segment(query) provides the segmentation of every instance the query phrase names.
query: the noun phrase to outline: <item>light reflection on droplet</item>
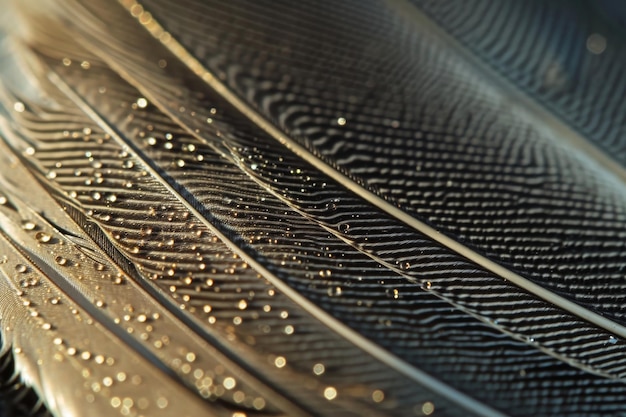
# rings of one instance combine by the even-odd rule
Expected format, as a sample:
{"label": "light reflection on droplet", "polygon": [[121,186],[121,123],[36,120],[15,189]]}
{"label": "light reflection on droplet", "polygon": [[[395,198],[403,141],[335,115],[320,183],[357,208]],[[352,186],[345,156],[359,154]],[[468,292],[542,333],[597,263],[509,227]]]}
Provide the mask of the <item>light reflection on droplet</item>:
{"label": "light reflection on droplet", "polygon": [[434,411],[435,408],[433,403],[429,401],[427,402],[425,402],[422,406],[422,413],[425,415],[431,415]]}
{"label": "light reflection on droplet", "polygon": [[285,364],[287,363],[285,358],[281,356],[280,356],[275,359],[274,363],[277,368],[282,368],[287,365]]}
{"label": "light reflection on droplet", "polygon": [[163,409],[167,407],[168,405],[168,401],[167,399],[163,397],[159,397],[156,403],[158,408]]}
{"label": "light reflection on droplet", "polygon": [[335,387],[330,386],[324,389],[324,397],[328,400],[330,401],[335,399],[337,396],[337,391]]}
{"label": "light reflection on droplet", "polygon": [[607,42],[606,38],[602,35],[597,33],[592,33],[587,39],[586,44],[587,50],[593,54],[597,55],[601,54],[605,51],[607,46]]}
{"label": "light reflection on droplet", "polygon": [[43,243],[48,243],[50,242],[52,238],[51,235],[48,234],[43,232],[38,232],[37,234],[36,232],[35,238],[38,242]]}
{"label": "light reflection on droplet", "polygon": [[31,221],[23,221],[22,224],[22,228],[29,231],[34,230],[36,227],[35,223],[34,223]]}
{"label": "light reflection on droplet", "polygon": [[379,403],[383,401],[385,397],[384,392],[380,390],[375,390],[372,394],[372,400],[377,403]]}
{"label": "light reflection on droplet", "polygon": [[231,377],[228,377],[224,379],[223,384],[224,388],[225,388],[228,390],[234,389],[236,385],[236,381],[235,379]]}
{"label": "light reflection on droplet", "polygon": [[313,373],[318,376],[324,374],[325,370],[325,366],[323,364],[319,363],[318,363],[313,366]]}

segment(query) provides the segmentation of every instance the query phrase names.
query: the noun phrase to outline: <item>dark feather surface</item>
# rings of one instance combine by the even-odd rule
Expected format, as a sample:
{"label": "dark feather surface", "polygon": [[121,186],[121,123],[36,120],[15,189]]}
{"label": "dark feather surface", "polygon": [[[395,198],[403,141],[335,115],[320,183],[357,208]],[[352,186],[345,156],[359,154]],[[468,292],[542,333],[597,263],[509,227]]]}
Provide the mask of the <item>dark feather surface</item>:
{"label": "dark feather surface", "polygon": [[[122,1],[120,5],[96,1],[51,1],[47,14],[14,2],[14,13],[28,27],[25,34],[9,30],[3,44],[1,79],[3,157],[0,173],[0,223],[6,303],[2,304],[5,348],[12,348],[21,378],[39,394],[53,415],[111,415],[116,409],[124,415],[432,415],[619,415],[626,411],[624,285],[626,219],[620,141],[620,57],[613,49],[600,56],[580,39],[607,16],[567,3],[460,7],[453,2],[276,2]],[[561,39],[568,39],[574,50],[562,64],[591,84],[568,83],[545,90],[537,73]],[[544,15],[556,19],[558,30],[540,27]],[[612,28],[606,39],[619,51],[618,29]],[[524,25],[537,25],[529,39],[521,38]],[[67,382],[62,390],[50,382],[61,374]],[[611,83],[592,78],[594,66]],[[528,50],[535,38],[547,46]],[[485,27],[497,42],[479,33]]]}

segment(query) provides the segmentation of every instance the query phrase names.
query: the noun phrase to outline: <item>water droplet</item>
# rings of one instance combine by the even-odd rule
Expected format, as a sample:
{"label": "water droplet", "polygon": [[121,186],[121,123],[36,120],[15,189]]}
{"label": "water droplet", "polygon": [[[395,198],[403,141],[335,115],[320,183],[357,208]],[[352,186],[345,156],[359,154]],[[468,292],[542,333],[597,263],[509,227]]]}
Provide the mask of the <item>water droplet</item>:
{"label": "water droplet", "polygon": [[21,280],[20,283],[19,283],[22,288],[34,287],[39,285],[39,281],[38,279],[33,277],[33,278],[28,279],[24,280]]}
{"label": "water droplet", "polygon": [[236,387],[236,381],[235,379],[231,377],[224,378],[223,385],[225,389],[230,390]]}
{"label": "water droplet", "polygon": [[330,401],[335,399],[337,396],[337,391],[335,387],[329,386],[330,387],[326,387],[324,391],[324,397],[328,400]]}
{"label": "water droplet", "polygon": [[341,296],[342,294],[342,288],[338,286],[337,286],[333,288],[329,288],[327,292],[329,296]]}
{"label": "water droplet", "polygon": [[253,407],[257,410],[261,410],[265,407],[266,403],[264,399],[260,397],[258,397],[253,400]]}
{"label": "water droplet", "polygon": [[320,277],[327,278],[331,276],[332,275],[332,271],[328,269],[324,270],[321,270],[319,273]]}
{"label": "water droplet", "polygon": [[609,343],[612,344],[617,344],[618,340],[613,336],[610,336],[609,339]]}
{"label": "water droplet", "polygon": [[346,223],[343,223],[338,226],[339,231],[343,233],[348,233],[349,229],[350,229],[350,225]]}
{"label": "water droplet", "polygon": [[379,403],[383,401],[385,397],[384,392],[380,390],[374,390],[372,394],[372,400],[377,403]]}
{"label": "water droplet", "polygon": [[347,121],[344,117],[339,117],[337,120],[337,124],[340,126],[342,126],[346,125]]}
{"label": "water droplet", "polygon": [[586,46],[589,52],[596,55],[602,54],[606,50],[607,44],[607,39],[602,35],[597,33],[593,33],[588,37],[586,42]]}
{"label": "water droplet", "polygon": [[325,370],[325,366],[324,365],[320,363],[316,363],[313,367],[313,373],[318,376],[324,374]]}
{"label": "water droplet", "polygon": [[55,259],[56,263],[62,266],[63,266],[67,265],[68,261],[67,259],[61,256],[57,256]]}
{"label": "water droplet", "polygon": [[277,368],[281,368],[285,367],[287,362],[285,358],[281,356],[278,356],[274,361],[274,363]]}
{"label": "water droplet", "polygon": [[245,310],[246,309],[248,305],[246,300],[242,299],[243,300],[240,300],[238,304],[238,308],[241,310]]}
{"label": "water droplet", "polygon": [[16,272],[20,273],[24,273],[28,271],[28,267],[27,266],[22,264],[17,264],[15,268]]}
{"label": "water droplet", "polygon": [[139,108],[146,108],[148,104],[148,103],[147,99],[141,97],[137,99],[136,103]]}
{"label": "water droplet", "polygon": [[13,107],[16,112],[20,113],[25,111],[25,107],[24,103],[20,102],[15,102],[17,103],[14,103]]}
{"label": "water droplet", "polygon": [[93,192],[92,195],[91,195],[94,200],[100,200],[102,196],[101,195],[99,192]]}
{"label": "water droplet", "polygon": [[36,240],[41,243],[48,243],[50,242],[52,238],[51,235],[48,234],[43,232],[37,232],[35,236]]}
{"label": "water droplet", "polygon": [[22,228],[29,231],[34,230],[36,227],[35,223],[34,223],[31,221],[27,220],[22,222]]}
{"label": "water droplet", "polygon": [[422,406],[422,413],[425,415],[430,415],[434,413],[435,407],[433,403],[431,402],[425,402]]}

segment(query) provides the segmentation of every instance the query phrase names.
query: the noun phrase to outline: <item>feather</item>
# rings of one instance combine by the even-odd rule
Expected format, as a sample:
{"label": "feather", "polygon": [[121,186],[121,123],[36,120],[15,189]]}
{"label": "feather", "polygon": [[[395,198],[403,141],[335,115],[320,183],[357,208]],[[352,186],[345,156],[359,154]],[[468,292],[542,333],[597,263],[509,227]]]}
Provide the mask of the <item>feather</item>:
{"label": "feather", "polygon": [[[525,76],[502,74],[502,57],[461,30],[440,3],[400,1],[328,4],[274,2],[122,1],[119,5],[96,1],[51,1],[43,12],[13,2],[15,16],[26,22],[24,34],[12,30],[5,40],[0,78],[2,152],[0,224],[6,302],[2,306],[5,350],[11,345],[20,377],[39,394],[53,415],[108,415],[116,408],[124,415],[244,415],[420,415],[604,415],[623,411],[626,329],[623,315],[624,217],[623,168],[614,148],[603,145],[571,103],[586,90],[571,85],[566,100],[534,89]],[[593,107],[589,112],[610,127],[616,121]],[[531,21],[537,14],[524,5],[520,21]],[[529,75],[534,68],[524,62],[514,67]],[[68,381],[61,388],[53,383],[59,374]]]}

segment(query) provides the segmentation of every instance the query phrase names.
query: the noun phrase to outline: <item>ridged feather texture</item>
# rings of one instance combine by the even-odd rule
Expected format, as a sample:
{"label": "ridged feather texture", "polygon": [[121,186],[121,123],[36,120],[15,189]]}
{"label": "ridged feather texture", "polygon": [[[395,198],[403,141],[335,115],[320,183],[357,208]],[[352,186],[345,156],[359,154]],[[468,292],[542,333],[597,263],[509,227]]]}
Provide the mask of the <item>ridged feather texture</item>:
{"label": "ridged feather texture", "polygon": [[626,213],[623,92],[626,84],[620,6],[610,2],[378,1],[348,0],[339,2],[281,1],[50,0],[44,4],[6,0],[0,43],[0,313],[3,343],[0,394],[7,412],[27,416],[307,416],[470,416],[601,416],[626,414]]}

